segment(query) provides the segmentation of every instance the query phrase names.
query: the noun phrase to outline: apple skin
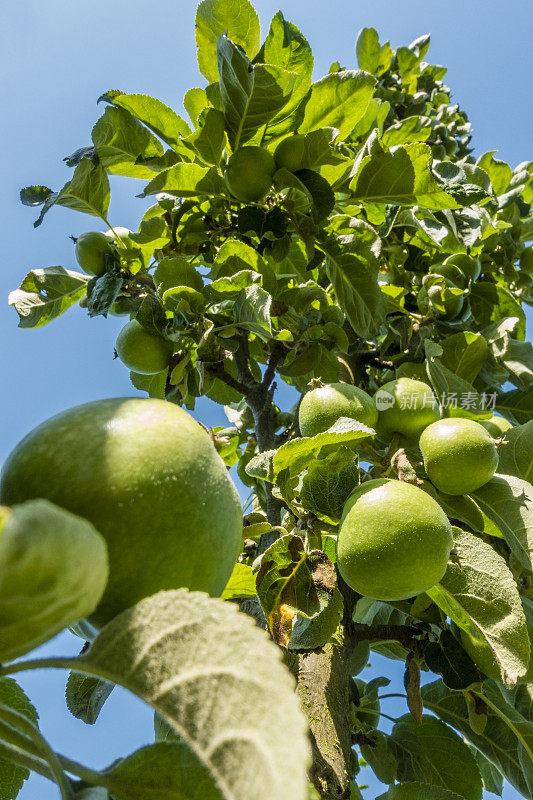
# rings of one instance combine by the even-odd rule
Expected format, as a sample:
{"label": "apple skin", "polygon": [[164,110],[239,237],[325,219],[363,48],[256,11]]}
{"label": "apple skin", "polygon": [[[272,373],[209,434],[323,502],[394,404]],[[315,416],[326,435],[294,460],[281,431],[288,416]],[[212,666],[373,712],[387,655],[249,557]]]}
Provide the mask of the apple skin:
{"label": "apple skin", "polygon": [[482,425],[472,420],[459,417],[450,417],[431,424],[422,433],[419,444],[427,474],[438,490],[450,495],[465,495],[481,487],[493,477],[498,465],[498,453],[493,439],[490,434]]}
{"label": "apple skin", "polygon": [[173,349],[173,343],[144,328],[137,320],[133,319],[122,328],[117,337],[115,348],[120,360],[131,370],[140,374],[147,375],[157,374],[167,368]]}
{"label": "apple skin", "polygon": [[[399,433],[410,439],[417,439],[425,428],[439,418],[439,414],[431,387],[425,382],[404,377],[401,377],[383,384],[378,391],[384,391],[390,394],[394,399],[394,403],[385,410],[380,410],[378,420],[380,430],[386,433]],[[405,400],[405,408],[401,406]]]}
{"label": "apple skin", "polygon": [[378,413],[372,398],[366,392],[350,384],[334,383],[311,390],[304,395],[299,408],[299,426],[303,437],[312,437],[330,428],[340,417],[352,418],[372,428],[377,424]]}
{"label": "apple skin", "polygon": [[46,421],[27,435],[12,452],[5,463],[0,480],[0,503],[10,506],[39,496],[89,520],[106,540],[109,553],[110,575],[103,599],[88,619],[98,630],[119,613],[142,599],[159,591],[184,587],[219,597],[227,583],[240,549],[242,533],[242,513],[238,494],[208,434],[189,414],[174,404],[155,399],[113,398],[89,403],[67,410]]}
{"label": "apple skin", "polygon": [[103,275],[106,270],[106,257],[113,257],[115,253],[113,249],[112,244],[105,233],[97,232],[85,232],[80,235],[76,241],[75,253],[78,263],[85,272],[96,277]]}
{"label": "apple skin", "polygon": [[251,203],[260,201],[267,193],[271,187],[273,175],[276,167],[274,158],[266,149],[256,146],[246,146],[234,152],[229,158],[225,177],[226,185],[230,193],[238,200],[244,203]]}
{"label": "apple skin", "polygon": [[390,479],[374,479],[359,486],[348,499],[343,511],[337,543],[337,564],[344,581],[359,594],[379,600],[390,601],[407,599],[427,590],[440,581],[444,574],[453,542],[452,528],[447,517],[437,502],[424,491],[408,483]]}

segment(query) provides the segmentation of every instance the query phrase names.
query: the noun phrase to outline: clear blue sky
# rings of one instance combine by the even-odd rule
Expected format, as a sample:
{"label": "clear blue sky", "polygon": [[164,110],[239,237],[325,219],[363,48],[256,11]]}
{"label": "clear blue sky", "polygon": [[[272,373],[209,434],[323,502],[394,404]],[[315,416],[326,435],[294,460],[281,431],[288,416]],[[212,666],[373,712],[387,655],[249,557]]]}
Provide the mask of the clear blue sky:
{"label": "clear blue sky", "polygon": [[[179,109],[185,90],[204,83],[196,68],[194,37],[195,2],[187,0],[149,4],[135,0],[93,0],[89,5],[61,0],[26,0],[3,7],[0,37],[2,132],[2,191],[0,196],[3,262],[0,277],[0,336],[4,379],[1,400],[0,462],[27,431],[50,415],[78,403],[102,397],[134,394],[125,368],[113,359],[113,342],[123,321],[93,319],[77,308],[41,331],[19,331],[15,312],[7,307],[7,295],[31,268],[58,265],[75,268],[72,243],[67,236],[95,228],[94,220],[61,208],[52,210],[39,230],[32,229],[35,211],[18,204],[18,192],[24,185],[39,183],[58,189],[70,176],[61,159],[90,140],[90,129],[104,109],[96,107],[96,98],[109,89],[148,93]],[[382,40],[390,39],[393,46],[405,45],[424,32],[433,34],[428,60],[446,65],[454,99],[467,110],[475,130],[474,143],[478,154],[494,149],[512,165],[533,158],[531,91],[533,8],[522,0],[508,0],[504,7],[497,1],[430,3],[426,0],[309,2],[286,0],[282,7],[286,17],[297,24],[313,45],[317,78],[337,59],[347,67],[355,67],[354,44],[357,31],[364,26],[376,26]],[[100,767],[151,739],[151,713],[119,692],[109,701],[96,728],[88,728],[64,712],[64,675],[39,673],[23,682],[41,714],[43,730],[58,751]],[[147,202],[134,198],[140,190],[134,181],[113,179],[110,218],[113,224],[134,228]],[[59,796],[53,785],[36,777],[27,782],[20,800],[51,800]],[[199,405],[196,416],[207,424],[225,423],[225,417],[208,402]],[[270,0],[259,0],[255,3],[265,31],[279,4]],[[73,637],[63,635],[45,649],[63,655],[78,646]],[[379,792],[375,783],[364,797],[370,800]],[[519,797],[509,786],[504,793],[505,800]],[[404,712],[390,700],[389,714]],[[399,686],[400,670],[393,669],[394,682]],[[392,662],[378,661],[389,673]]]}

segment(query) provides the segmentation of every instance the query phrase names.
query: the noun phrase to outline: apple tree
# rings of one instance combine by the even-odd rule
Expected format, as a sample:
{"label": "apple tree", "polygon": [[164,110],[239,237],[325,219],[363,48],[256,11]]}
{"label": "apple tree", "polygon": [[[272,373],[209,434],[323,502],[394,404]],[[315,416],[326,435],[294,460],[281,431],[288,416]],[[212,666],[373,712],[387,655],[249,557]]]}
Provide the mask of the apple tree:
{"label": "apple tree", "polygon": [[[41,208],[36,228],[57,204],[94,218],[73,246],[72,265],[34,268],[10,296],[24,330],[46,325],[77,304],[93,316],[123,315],[115,353],[129,369],[145,422],[126,429],[112,407],[104,425],[90,403],[23,441],[5,466],[0,490],[0,797],[13,800],[32,769],[56,782],[62,800],[287,800],[361,798],[368,768],[387,786],[379,800],[481,800],[484,790],[501,794],[504,778],[525,798],[533,798],[533,664],[529,633],[533,628],[533,351],[526,338],[524,304],[533,305],[533,161],[513,168],[490,152],[474,158],[467,114],[450,100],[444,68],[427,63],[428,35],[396,50],[370,27],[358,33],[353,64],[333,62],[327,75],[314,82],[312,49],[302,33],[278,11],[264,36],[249,0],[203,0],[197,10],[196,33],[201,84],[186,91],[183,116],[151,96],[107,89],[100,98],[103,110],[86,143],[66,158],[72,178],[57,191],[38,184],[21,190],[22,203]],[[155,710],[155,742],[97,772],[53,750],[39,730],[37,711],[15,680],[18,673],[42,667],[69,670],[66,697],[70,712],[91,725],[116,684],[127,688]],[[189,414],[202,396],[224,407],[228,425],[194,433],[210,453],[194,472],[197,495],[189,495],[191,473],[178,465],[171,436],[192,424]],[[81,449],[68,463],[69,496],[83,485],[88,447],[102,488],[82,506],[51,492],[49,450],[63,451],[79,416],[85,416]],[[109,219],[110,181],[116,175],[131,178],[145,210],[134,232]],[[405,665],[404,713],[390,726],[382,709],[390,677],[365,668],[374,652]],[[87,641],[78,657],[18,659],[68,626]],[[142,557],[128,567],[117,556],[115,530],[131,531],[145,512]],[[155,561],[185,504],[199,538]],[[228,469],[248,491],[243,511],[220,514],[219,479],[230,492]],[[123,482],[136,516],[126,519],[107,491]],[[119,428],[130,468],[117,468],[109,431]],[[207,581],[230,527],[235,540],[216,580]],[[172,411],[169,427],[156,442],[161,406]],[[215,544],[198,545],[218,525]],[[113,587],[114,606],[104,605]]]}

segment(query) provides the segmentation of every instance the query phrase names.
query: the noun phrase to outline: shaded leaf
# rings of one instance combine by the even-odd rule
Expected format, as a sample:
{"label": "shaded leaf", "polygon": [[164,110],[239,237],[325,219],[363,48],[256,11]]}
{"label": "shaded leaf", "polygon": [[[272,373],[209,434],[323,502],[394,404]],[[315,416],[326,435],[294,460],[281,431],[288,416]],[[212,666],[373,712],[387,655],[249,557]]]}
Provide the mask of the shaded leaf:
{"label": "shaded leaf", "polygon": [[354,331],[361,337],[369,337],[376,334],[385,317],[385,299],[379,287],[376,275],[372,269],[368,267],[363,258],[354,254],[335,250],[327,253],[326,268],[334,289],[338,304],[345,313]]}
{"label": "shaded leaf", "polygon": [[340,446],[336,451],[328,454],[325,458],[311,462],[303,479],[300,491],[300,501],[304,508],[326,521],[335,524],[339,521],[346,501],[358,483],[359,475],[357,459],[353,450],[347,447]]}
{"label": "shaded leaf", "polygon": [[[20,713],[36,726],[38,722],[38,713],[20,686],[11,678],[0,678],[0,704]],[[23,767],[19,766],[9,759],[0,757],[0,800],[15,800],[25,782],[30,775],[30,771]]]}
{"label": "shaded leaf", "polygon": [[391,733],[391,738],[396,748],[398,763],[398,778],[399,782],[410,781],[418,781],[445,788],[469,800],[482,800],[482,782],[480,772],[472,752],[457,733],[435,717],[423,715],[421,724],[416,722],[411,715],[405,715],[396,722]]}
{"label": "shaded leaf", "polygon": [[379,796],[376,800],[464,800],[464,796],[439,786],[432,784],[413,781],[403,783],[391,786],[387,792]]}
{"label": "shaded leaf", "polygon": [[90,318],[101,314],[106,317],[111,307],[115,301],[122,287],[123,278],[119,270],[112,269],[99,277],[92,278],[87,285],[87,307]]}
{"label": "shaded leaf", "polygon": [[482,681],[483,677],[471,659],[451,632],[447,630],[443,630],[440,635],[439,642],[429,642],[424,651],[424,659],[428,668],[433,672],[441,675],[445,685],[452,689],[459,690],[465,689],[474,683]]}
{"label": "shaded leaf", "polygon": [[217,45],[217,50],[220,90],[229,141],[234,150],[253,139],[255,133],[277,115],[289,101],[296,78],[296,74],[277,66],[260,64],[252,65],[246,55],[225,36],[220,36]]}
{"label": "shaded leaf", "polygon": [[497,684],[492,681],[484,681],[484,696],[489,702],[487,723],[482,733],[475,733],[470,726],[466,701],[463,694],[449,689],[439,680],[422,687],[422,694],[425,707],[433,712],[445,722],[454,727],[491,762],[524,797],[530,796],[533,790],[533,761],[531,757],[533,750],[533,725],[504,700]]}
{"label": "shaded leaf", "polygon": [[96,722],[104,704],[114,688],[112,683],[77,673],[71,672],[67,681],[65,694],[67,706],[73,716],[90,725]]}

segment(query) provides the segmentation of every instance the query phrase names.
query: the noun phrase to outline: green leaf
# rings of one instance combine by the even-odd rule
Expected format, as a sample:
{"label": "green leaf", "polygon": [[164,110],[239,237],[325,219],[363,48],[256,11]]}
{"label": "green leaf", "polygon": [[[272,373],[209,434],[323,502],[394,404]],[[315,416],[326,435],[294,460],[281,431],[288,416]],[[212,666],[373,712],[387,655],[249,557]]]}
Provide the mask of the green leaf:
{"label": "green leaf", "polygon": [[117,297],[122,287],[123,277],[119,270],[114,269],[104,273],[102,276],[92,278],[87,285],[87,307],[90,318],[102,314],[105,318]]}
{"label": "green leaf", "polygon": [[[312,650],[324,646],[331,638],[338,628],[343,612],[343,596],[336,586],[331,593],[318,588],[316,593],[318,598],[318,608],[311,618],[298,615],[294,625],[288,646],[290,650]],[[311,563],[314,557],[313,552],[310,556]]]}
{"label": "green leaf", "polygon": [[66,183],[57,196],[55,204],[69,208],[76,211],[105,219],[107,215],[110,198],[110,191],[107,173],[101,164],[96,165],[89,159],[83,158],[75,169],[72,179]]}
{"label": "green leaf", "polygon": [[505,701],[497,684],[492,681],[485,681],[483,699],[489,702],[487,723],[482,734],[474,732],[469,724],[467,705],[463,693],[450,690],[440,680],[423,686],[422,691],[424,706],[437,715],[445,722],[459,730],[461,734],[485,756],[524,797],[530,797],[533,791],[533,724],[524,717]]}
{"label": "green leaf", "polygon": [[493,521],[501,532],[512,552],[520,563],[529,571],[533,571],[533,487],[527,482],[513,476],[503,475],[495,475],[489,482],[471,494],[473,498],[489,519]]}
{"label": "green leaf", "polygon": [[182,149],[180,136],[187,136],[191,133],[190,126],[172,109],[159,100],[143,94],[129,94],[116,90],[112,90],[101,96],[98,101],[103,100],[127,111],[135,118],[145,125],[154,133],[171,147],[179,151]]}
{"label": "green leaf", "polygon": [[383,133],[381,140],[384,145],[388,148],[392,148],[393,146],[406,144],[414,142],[425,142],[430,136],[432,132],[431,122],[429,118],[415,115],[406,118],[389,126]]}
{"label": "green leaf", "polygon": [[95,724],[102,708],[113,689],[113,684],[96,678],[83,675],[71,671],[67,681],[65,695],[67,706],[72,715],[89,725]]}
{"label": "green leaf", "polygon": [[157,267],[154,273],[154,280],[156,284],[158,297],[162,299],[166,291],[175,287],[182,286],[188,286],[200,292],[203,288],[203,282],[201,276],[196,270],[193,264],[180,257],[174,257],[166,256],[159,260]]}
{"label": "green leaf", "polygon": [[327,252],[326,268],[337,298],[337,302],[346,315],[355,333],[360,336],[365,338],[373,336],[378,332],[379,328],[385,317],[385,298],[379,287],[376,274],[372,268],[368,266],[363,258],[353,253],[346,253],[336,248]]}
{"label": "green leaf", "polygon": [[525,617],[515,581],[503,558],[487,543],[470,533],[454,527],[454,548],[445,574],[440,583],[426,592],[432,599],[456,625],[473,637],[480,647],[490,649],[505,683],[513,686],[519,677],[526,674],[530,657],[530,649]]}
{"label": "green leaf", "polygon": [[306,133],[324,127],[330,127],[338,129],[340,139],[345,139],[358,122],[364,115],[375,89],[375,78],[364,71],[344,70],[326,76],[312,84],[309,98],[306,105],[302,123],[299,128],[299,133]]}
{"label": "green leaf", "polygon": [[362,28],[358,34],[355,47],[358,64],[361,69],[373,74],[377,72],[380,60],[381,48],[377,31],[373,28]]}
{"label": "green leaf", "polygon": [[[294,692],[294,679],[280,662],[281,654],[258,627],[233,604],[183,589],[159,593],[140,602],[114,619],[97,638],[87,653],[72,663],[74,669],[120,684],[151,705],[170,725],[180,738],[180,743],[143,750],[116,766],[112,772],[110,790],[120,797],[151,800],[166,785],[171,787],[168,797],[173,799],[248,800],[251,796],[260,800],[305,800],[307,788],[306,769],[309,755],[305,721]],[[287,770],[287,754],[291,751],[291,769]]]}
{"label": "green leaf", "polygon": [[474,748],[474,754],[479,767],[482,777],[485,790],[501,797],[503,792],[503,777],[497,768],[478,750]]}
{"label": "green leaf", "polygon": [[382,783],[393,784],[395,780],[397,771],[397,760],[394,745],[390,743],[388,736],[379,730],[375,730],[370,734],[366,734],[369,740],[368,744],[364,744],[360,745],[361,754],[376,776]]}
{"label": "green leaf", "polygon": [[43,205],[54,192],[46,186],[38,185],[26,187],[20,191],[20,199],[23,204],[31,207]]}
{"label": "green leaf", "polygon": [[296,171],[295,175],[304,185],[312,197],[313,205],[312,213],[315,220],[319,222],[328,217],[335,205],[335,195],[329,183],[320,175],[316,172],[310,169]]}
{"label": "green leaf", "polygon": [[240,292],[235,302],[233,309],[235,323],[241,327],[253,332],[267,342],[271,337],[272,332],[270,314],[270,308],[272,300],[271,296],[255,283]]}
{"label": "green leaf", "polygon": [[207,110],[199,130],[194,132],[186,141],[191,144],[204,162],[214,165],[219,165],[221,160],[226,140],[225,131],[225,121],[224,116],[221,111],[212,108]]}
{"label": "green leaf", "polygon": [[418,205],[434,210],[458,208],[458,204],[435,180],[430,168],[431,158],[431,149],[427,144],[415,143],[397,147],[393,152],[387,151],[373,138],[369,155],[365,155],[356,165],[357,169],[349,187],[357,200],[373,203],[383,203],[401,205]]}
{"label": "green leaf", "polygon": [[499,285],[478,280],[471,289],[470,302],[472,313],[477,323],[481,326],[487,326],[506,317],[518,317],[519,321],[518,330],[518,339],[525,339],[525,315],[520,305],[507,289]]}
{"label": "green leaf", "polygon": [[500,412],[506,417],[520,425],[525,424],[533,419],[533,389],[527,392],[523,392],[519,390],[513,390],[499,396],[496,402],[496,410]]}
{"label": "green leaf", "polygon": [[94,610],[105,589],[108,573],[107,549],[104,539],[88,521],[66,511],[45,500],[38,499],[25,502],[12,508],[0,507],[0,661],[7,661],[25,654]]}
{"label": "green leaf", "polygon": [[[37,727],[38,721],[38,713],[22,689],[12,678],[0,678],[0,704],[20,713]],[[19,766],[10,760],[0,757],[0,800],[15,800],[25,781],[30,775],[30,771],[25,768]]]}
{"label": "green leaf", "polygon": [[153,176],[153,170],[146,166],[136,163],[138,158],[149,159],[161,158],[164,154],[164,150],[159,140],[148,131],[145,126],[124,110],[120,108],[108,107],[93,128],[91,136],[100,161],[109,173],[129,177],[149,179]]}
{"label": "green leaf", "polygon": [[269,31],[264,44],[257,58],[261,62],[281,67],[289,72],[298,75],[289,100],[280,112],[273,117],[267,124],[265,135],[266,140],[280,137],[290,132],[297,130],[300,118],[303,113],[303,101],[311,86],[313,66],[313,56],[311,48],[306,40],[294,24],[284,19],[282,12],[278,11],[272,19]]}
{"label": "green leaf", "polygon": [[274,472],[276,476],[285,469],[289,469],[292,475],[296,475],[309,466],[315,455],[326,445],[343,445],[376,435],[374,430],[351,418],[341,417],[328,430],[312,437],[295,438],[282,445],[275,453],[273,461]]}
{"label": "green leaf", "polygon": [[253,58],[259,50],[260,44],[260,26],[257,14],[251,3],[246,0],[202,0],[197,9],[196,18],[196,42],[198,50],[198,63],[200,71],[209,82],[214,82],[218,81],[217,56],[217,42],[220,36],[224,34],[233,42],[242,47],[249,57]]}
{"label": "green leaf", "polygon": [[398,763],[398,779],[401,783],[405,781],[424,782],[449,790],[468,800],[482,800],[482,782],[480,772],[472,752],[457,733],[435,717],[423,715],[420,725],[409,715],[405,715],[396,722],[391,733],[391,738],[396,748]]}
{"label": "green leaf", "polygon": [[143,197],[163,192],[178,197],[214,196],[226,193],[225,184],[215,167],[203,167],[198,164],[190,163],[179,163],[160,173],[148,183],[139,197]]}
{"label": "green leaf", "polygon": [[507,475],[511,475],[533,484],[533,420],[523,425],[512,428],[505,432],[504,436],[506,443],[501,446],[499,450],[499,472]]}
{"label": "green leaf", "polygon": [[225,36],[220,36],[217,48],[220,89],[229,141],[234,150],[253,139],[255,134],[281,111],[288,102],[296,79],[296,74],[274,65],[252,64],[243,52],[238,48]]}
{"label": "green leaf", "polygon": [[451,408],[455,407],[461,409],[473,419],[489,419],[492,415],[492,410],[487,409],[486,397],[478,393],[471,384],[444,366],[436,355],[437,353],[442,354],[442,347],[426,338],[427,372],[436,396],[445,408]]}
{"label": "green leaf", "polygon": [[183,100],[183,104],[188,113],[192,123],[196,127],[200,113],[210,105],[205,89],[196,87],[188,90],[185,94]]}
{"label": "green leaf", "polygon": [[9,294],[8,303],[14,307],[19,315],[19,328],[31,328],[42,327],[59,316],[84,296],[89,278],[90,277],[58,266],[33,270],[27,274],[20,287]]}
{"label": "green leaf", "polygon": [[342,612],[342,596],[336,588],[336,575],[334,566],[324,553],[317,551],[306,553],[302,539],[294,534],[287,534],[277,539],[262,555],[256,578],[257,594],[274,641],[280,646],[292,649],[310,649],[324,645],[337,628]]}
{"label": "green leaf", "polygon": [[443,630],[440,635],[439,642],[429,642],[424,651],[424,659],[429,670],[442,676],[444,683],[450,688],[457,690],[467,689],[470,685],[482,681],[483,677],[469,656],[449,630]]}
{"label": "green leaf", "polygon": [[464,800],[464,796],[457,793],[433,784],[411,781],[404,783],[395,785],[390,787],[386,793],[379,796],[376,800]]}
{"label": "green leaf", "polygon": [[307,472],[302,481],[300,492],[300,501],[304,508],[327,522],[335,524],[340,520],[345,502],[358,483],[359,473],[357,459],[353,450],[347,447],[340,446],[336,451],[329,454],[323,459],[312,461],[309,465]]}
{"label": "green leaf", "polygon": [[443,353],[441,359],[443,365],[464,380],[472,384],[479,372],[488,354],[488,346],[486,340],[481,334],[467,331],[463,331],[446,337],[441,342]]}
{"label": "green leaf", "polygon": [[256,592],[255,579],[250,566],[242,563],[236,563],[234,567],[231,575],[221,596],[225,600],[230,600],[237,597],[255,597]]}
{"label": "green leaf", "polygon": [[496,195],[502,195],[507,189],[511,180],[512,172],[510,166],[500,159],[495,159],[494,154],[497,150],[487,152],[478,158],[476,164],[484,170],[488,175],[490,179],[492,187]]}

